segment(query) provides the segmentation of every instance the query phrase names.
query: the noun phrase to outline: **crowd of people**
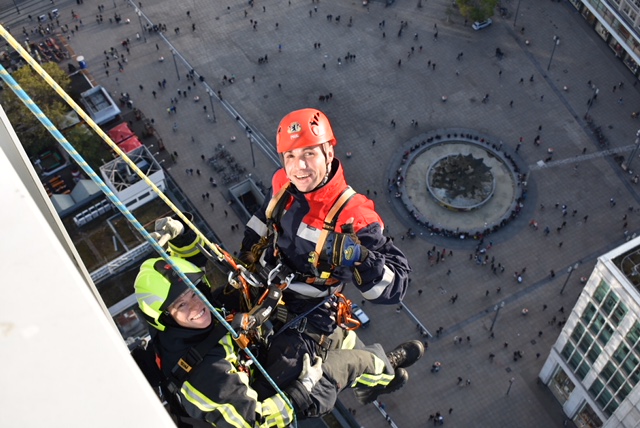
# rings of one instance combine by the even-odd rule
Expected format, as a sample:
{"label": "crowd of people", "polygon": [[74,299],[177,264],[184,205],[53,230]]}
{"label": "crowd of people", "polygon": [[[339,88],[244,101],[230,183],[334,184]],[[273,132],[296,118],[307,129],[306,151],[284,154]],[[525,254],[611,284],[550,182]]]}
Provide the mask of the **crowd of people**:
{"label": "crowd of people", "polygon": [[[441,236],[477,240],[497,231],[517,217],[523,208],[527,195],[526,174],[510,152],[502,144],[498,145],[480,136],[469,133],[461,133],[454,132],[444,135],[434,134],[413,145],[403,152],[394,177],[388,180],[388,191],[394,195],[396,199],[401,199],[405,205],[413,219],[431,233]],[[513,178],[517,185],[516,194],[509,210],[497,221],[492,224],[485,224],[485,227],[474,230],[449,229],[437,223],[420,211],[410,202],[409,198],[402,198],[405,194],[406,175],[410,166],[421,154],[435,145],[442,144],[447,142],[466,142],[483,145],[497,157],[501,158],[503,162],[512,173]]]}

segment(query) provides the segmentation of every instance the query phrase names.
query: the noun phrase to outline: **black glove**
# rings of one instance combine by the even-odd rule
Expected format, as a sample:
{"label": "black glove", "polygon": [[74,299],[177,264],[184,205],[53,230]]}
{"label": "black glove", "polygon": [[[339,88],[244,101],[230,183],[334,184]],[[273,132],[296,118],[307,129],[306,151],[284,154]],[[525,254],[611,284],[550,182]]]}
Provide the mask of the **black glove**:
{"label": "black glove", "polygon": [[352,267],[366,259],[368,255],[368,251],[366,247],[362,246],[358,238],[354,232],[353,225],[350,223],[342,226],[343,233],[331,233],[327,238],[325,246],[325,252],[331,264]]}

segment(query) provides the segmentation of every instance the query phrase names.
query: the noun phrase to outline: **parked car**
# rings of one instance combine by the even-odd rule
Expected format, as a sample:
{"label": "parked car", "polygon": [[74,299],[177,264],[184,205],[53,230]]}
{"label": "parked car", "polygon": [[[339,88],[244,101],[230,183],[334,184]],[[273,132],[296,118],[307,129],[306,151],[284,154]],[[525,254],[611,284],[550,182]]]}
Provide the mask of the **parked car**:
{"label": "parked car", "polygon": [[487,20],[481,21],[477,21],[472,24],[472,28],[475,30],[479,30],[489,26],[492,24],[492,21],[489,17]]}
{"label": "parked car", "polygon": [[352,304],[352,313],[360,322],[362,327],[365,328],[369,325],[370,321],[370,319],[366,313],[356,304]]}

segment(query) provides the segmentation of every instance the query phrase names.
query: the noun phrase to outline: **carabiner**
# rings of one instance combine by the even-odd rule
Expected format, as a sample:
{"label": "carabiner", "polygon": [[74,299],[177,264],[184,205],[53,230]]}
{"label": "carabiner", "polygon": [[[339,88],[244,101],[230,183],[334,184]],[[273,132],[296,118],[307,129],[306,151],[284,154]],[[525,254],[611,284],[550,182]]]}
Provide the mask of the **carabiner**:
{"label": "carabiner", "polygon": [[278,263],[269,273],[267,279],[267,287],[271,285],[273,281],[273,279],[277,277],[278,274],[282,268],[282,263]]}

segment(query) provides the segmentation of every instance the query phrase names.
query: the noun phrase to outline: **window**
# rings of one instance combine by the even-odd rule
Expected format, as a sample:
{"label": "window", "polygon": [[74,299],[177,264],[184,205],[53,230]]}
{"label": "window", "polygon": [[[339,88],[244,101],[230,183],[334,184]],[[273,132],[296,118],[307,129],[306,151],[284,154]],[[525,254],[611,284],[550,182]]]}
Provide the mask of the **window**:
{"label": "window", "polygon": [[620,302],[617,306],[615,310],[613,312],[610,317],[610,319],[616,327],[619,326],[619,325],[628,311],[628,309],[624,303]]}
{"label": "window", "polygon": [[624,383],[624,379],[620,372],[616,372],[609,383],[609,387],[612,391],[617,392],[623,384]]}
{"label": "window", "polygon": [[594,335],[598,335],[598,334],[605,322],[605,321],[604,317],[600,314],[599,313],[595,316],[593,321],[589,327],[589,329]]}
{"label": "window", "polygon": [[593,342],[594,341],[593,337],[589,335],[585,335],[578,345],[578,348],[584,353],[586,353]]}
{"label": "window", "polygon": [[618,403],[616,400],[612,400],[608,406],[604,408],[604,412],[609,416],[611,416],[615,411],[618,407]]}
{"label": "window", "polygon": [[629,13],[631,9],[629,5],[630,4],[624,3],[622,7],[622,11],[626,14],[628,14]]}
{"label": "window", "polygon": [[578,368],[576,371],[576,375],[582,380],[584,380],[585,376],[586,376],[590,369],[589,365],[585,360]]}
{"label": "window", "polygon": [[564,358],[564,359],[568,361],[568,360],[573,352],[574,352],[575,348],[570,342],[567,342],[561,353],[561,354]]}
{"label": "window", "polygon": [[627,383],[625,383],[617,395],[617,399],[621,402],[628,396],[632,389],[630,385]]}
{"label": "window", "polygon": [[627,376],[628,375],[632,375],[632,373],[638,369],[639,362],[637,357],[634,355],[630,355],[622,365],[621,363],[621,368]]}
{"label": "window", "polygon": [[604,409],[613,397],[610,391],[609,392],[607,388],[604,388],[601,393],[599,397],[596,400],[600,406]]}
{"label": "window", "polygon": [[610,339],[613,334],[614,331],[612,327],[607,323],[605,323],[598,338],[599,341],[604,345],[606,345]]}
{"label": "window", "polygon": [[602,383],[599,379],[595,379],[593,383],[589,389],[589,392],[592,396],[594,398],[598,397],[604,386],[603,381]]}
{"label": "window", "polygon": [[638,382],[640,379],[640,368],[634,371],[633,374],[630,375],[629,380],[632,386],[635,386]]}
{"label": "window", "polygon": [[596,312],[597,312],[596,308],[590,303],[588,303],[588,304],[584,311],[582,315],[582,319],[585,324],[588,325]]}
{"label": "window", "polygon": [[627,340],[630,345],[633,346],[637,343],[639,338],[640,338],[640,322],[639,324],[637,320],[633,326],[628,333],[626,337]]}
{"label": "window", "polygon": [[592,346],[592,347],[590,351],[588,352],[587,357],[591,363],[594,363],[596,359],[597,359],[601,352],[601,348],[597,343]]}
{"label": "window", "polygon": [[601,307],[601,311],[605,313],[608,316],[612,311],[618,302],[619,298],[615,293],[611,292],[610,292],[608,296],[605,300]]}
{"label": "window", "polygon": [[585,328],[579,323],[578,322],[571,336],[571,339],[576,343],[580,342],[580,340],[585,330]]}
{"label": "window", "polygon": [[599,303],[601,303],[604,299],[610,288],[608,284],[602,280],[596,289],[593,296],[595,300]]}
{"label": "window", "polygon": [[614,352],[613,356],[616,361],[620,364],[621,364],[629,353],[629,348],[623,343],[621,343],[617,350]]}
{"label": "window", "polygon": [[610,362],[608,362],[603,369],[600,374],[600,376],[604,381],[608,381],[614,373],[616,370],[615,366]]}
{"label": "window", "polygon": [[568,365],[575,371],[580,363],[582,362],[582,355],[578,352],[574,352],[570,359],[568,361]]}
{"label": "window", "polygon": [[562,369],[561,367],[558,367],[556,373],[553,378],[549,384],[549,386],[554,395],[558,398],[560,402],[564,403],[568,400],[575,387],[573,383]]}

